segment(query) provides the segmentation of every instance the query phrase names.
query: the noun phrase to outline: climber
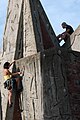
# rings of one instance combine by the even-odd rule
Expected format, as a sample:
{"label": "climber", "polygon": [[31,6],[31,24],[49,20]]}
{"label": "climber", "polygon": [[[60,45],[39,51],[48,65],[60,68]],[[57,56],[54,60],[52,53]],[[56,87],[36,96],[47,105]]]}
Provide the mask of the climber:
{"label": "climber", "polygon": [[69,25],[65,23],[67,22],[63,22],[61,25],[63,29],[66,29],[66,31],[62,33],[57,36],[58,41],[61,42],[63,40],[66,42],[67,39],[71,37],[70,36],[74,31],[72,27]]}
{"label": "climber", "polygon": [[5,82],[4,81],[4,85],[5,89],[7,86],[8,92],[8,97],[9,107],[12,107],[12,80],[16,82],[18,85],[19,81],[19,78],[14,79],[11,77],[18,75],[20,75],[22,73],[20,72],[11,73],[9,70],[10,66],[16,62],[14,61],[10,64],[9,62],[5,62],[3,66],[4,70],[3,68],[3,74]]}

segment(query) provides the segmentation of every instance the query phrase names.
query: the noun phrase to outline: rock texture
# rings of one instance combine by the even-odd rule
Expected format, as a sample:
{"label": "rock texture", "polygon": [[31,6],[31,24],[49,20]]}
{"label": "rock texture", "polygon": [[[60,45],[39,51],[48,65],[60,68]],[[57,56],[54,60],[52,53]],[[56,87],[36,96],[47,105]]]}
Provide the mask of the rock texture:
{"label": "rock texture", "polygon": [[[1,93],[0,106],[0,114],[1,120],[79,120],[80,118],[80,68],[80,56],[79,49],[80,51],[79,43],[80,25],[78,28],[70,37],[70,39],[66,42],[64,46],[60,47],[55,34],[52,28],[43,8],[39,0],[13,0],[11,1],[9,0],[7,15],[6,23],[4,32],[3,41],[3,51],[0,55],[0,89]],[[12,62],[14,58],[15,60],[16,58],[16,63],[12,66],[10,70],[13,72],[18,71],[18,70],[24,72],[23,76],[22,77],[23,91],[19,91],[19,90],[13,92],[13,107],[10,109],[8,106],[8,93],[6,89],[4,89],[3,84],[4,81],[3,76],[3,66],[4,62],[8,61]]]}

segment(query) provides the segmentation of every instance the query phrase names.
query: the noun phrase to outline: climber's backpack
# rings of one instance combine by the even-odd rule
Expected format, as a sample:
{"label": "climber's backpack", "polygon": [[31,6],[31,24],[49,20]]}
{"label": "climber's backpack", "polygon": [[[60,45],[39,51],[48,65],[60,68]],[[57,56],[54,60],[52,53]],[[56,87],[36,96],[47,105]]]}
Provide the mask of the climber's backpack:
{"label": "climber's backpack", "polygon": [[12,78],[7,80],[4,82],[4,88],[7,89],[5,88],[9,89],[7,90],[14,89],[16,84],[16,80]]}

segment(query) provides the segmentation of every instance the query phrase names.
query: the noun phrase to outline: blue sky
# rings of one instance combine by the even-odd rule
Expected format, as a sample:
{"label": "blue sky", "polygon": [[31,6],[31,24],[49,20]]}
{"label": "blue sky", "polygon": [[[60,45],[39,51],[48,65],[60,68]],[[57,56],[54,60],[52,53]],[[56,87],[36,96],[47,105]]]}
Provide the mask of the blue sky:
{"label": "blue sky", "polygon": [[64,30],[61,28],[61,23],[65,21],[67,23],[73,26],[74,30],[75,29],[79,26],[80,22],[80,0],[41,0],[42,3],[46,12],[51,23],[56,34],[58,34],[62,31]]}
{"label": "blue sky", "polygon": [[9,0],[0,0],[0,49],[2,45],[2,43],[3,33],[6,19],[6,14],[7,10],[6,12],[8,2],[7,4],[7,1]]}
{"label": "blue sky", "polygon": [[[54,31],[56,34],[57,35],[62,32],[63,32],[63,29],[61,27],[61,23],[64,21],[69,24],[73,26],[74,30],[79,26],[80,22],[80,0],[41,0],[43,6],[49,19],[52,26],[54,30]],[[6,13],[7,3],[8,0],[0,0],[0,43],[1,43],[3,35],[4,28],[5,22]],[[1,46],[3,44],[0,44],[0,48]]]}

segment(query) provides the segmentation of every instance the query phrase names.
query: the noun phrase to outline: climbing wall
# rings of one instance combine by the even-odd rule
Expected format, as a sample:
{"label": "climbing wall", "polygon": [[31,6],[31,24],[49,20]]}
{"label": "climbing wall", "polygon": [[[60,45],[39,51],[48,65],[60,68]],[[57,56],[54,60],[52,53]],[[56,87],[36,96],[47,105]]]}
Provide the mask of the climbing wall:
{"label": "climbing wall", "polygon": [[23,89],[22,100],[21,105],[23,109],[22,114],[22,118],[32,120],[36,120],[34,119],[41,120],[65,120],[75,120],[80,119],[80,76],[80,56],[79,52],[77,52],[70,50],[66,51],[65,49],[60,49],[54,50],[56,49],[50,49],[52,50],[48,50],[40,54],[34,55],[26,58],[20,59],[22,60],[17,61],[16,67],[17,67],[21,68],[19,69],[24,71],[23,81],[24,91]]}
{"label": "climbing wall", "polygon": [[22,112],[20,108],[20,94],[21,93],[17,92],[15,98],[15,102],[13,115],[13,120],[22,120],[21,113]]}
{"label": "climbing wall", "polygon": [[71,49],[75,51],[80,52],[80,24],[77,29],[75,31],[70,37],[70,43]]}
{"label": "climbing wall", "polygon": [[[53,50],[49,50],[41,54],[34,55],[17,61],[16,66],[17,67],[19,67],[21,71],[24,71],[24,74],[22,82],[23,82],[23,88],[22,99],[23,97],[21,104],[23,109],[22,114],[22,119],[35,120],[56,120],[68,120],[66,119],[72,120],[71,112],[70,107],[69,96],[67,82],[66,71],[64,67],[63,61],[64,61],[61,56],[62,56],[62,52],[60,50],[56,51],[54,48]],[[57,59],[57,63],[56,61]]]}
{"label": "climbing wall", "polygon": [[80,53],[79,52],[69,51],[67,55],[67,56],[66,58],[64,54],[64,57],[66,69],[66,73],[68,82],[68,86],[69,98],[71,110],[72,120],[79,120],[80,118]]}
{"label": "climbing wall", "polygon": [[[21,102],[20,106],[22,106],[22,110],[23,110],[21,114],[22,114],[22,120],[27,119],[32,120],[36,119],[39,120],[37,119],[41,120],[42,118],[42,113],[43,109],[41,95],[43,98],[42,90],[40,89],[42,89],[41,85],[42,87],[41,74],[40,59],[40,55],[38,54],[36,55],[34,55],[26,58],[22,58],[20,61],[18,60],[16,65],[16,69],[17,67],[21,70],[19,71],[24,71],[24,75],[22,80],[23,84],[23,89]],[[16,105],[15,108],[16,110]]]}
{"label": "climbing wall", "polygon": [[[17,1],[15,0],[11,1],[9,0],[8,3],[7,15],[5,27],[4,31],[3,40],[3,54],[2,52],[1,57],[0,61],[1,59],[0,69],[1,67],[0,71],[1,75],[0,76],[1,81],[0,85],[1,91],[1,96],[2,100],[1,98],[2,112],[2,119],[5,120],[6,118],[7,109],[8,97],[8,93],[6,89],[4,89],[3,82],[4,82],[3,77],[3,65],[5,61],[13,61],[14,59],[15,53],[16,43],[18,31],[20,17],[21,15],[22,4],[22,0],[17,0]],[[11,111],[10,113],[12,114]],[[12,70],[12,67],[11,68]]]}
{"label": "climbing wall", "polygon": [[58,40],[57,42],[56,36],[52,28],[45,12],[39,0],[28,0],[24,1],[24,8],[23,12],[24,20],[24,27],[25,25],[24,30],[24,56],[28,56],[38,52],[41,51],[45,51],[43,50],[51,48],[55,47],[55,48],[59,47]]}
{"label": "climbing wall", "polygon": [[[1,77],[0,75],[1,81],[1,85],[0,83],[1,88],[2,100],[2,106],[3,120],[5,119],[5,118],[9,120],[9,118],[5,116],[9,116],[8,113],[7,105],[8,93],[3,87],[3,77],[2,73],[3,65],[5,61],[9,61],[12,62],[15,58],[16,60],[18,59],[33,55],[33,54],[37,54],[37,52],[44,51],[45,49],[49,49],[55,47],[59,47],[58,43],[56,39],[56,36],[52,28],[44,10],[40,2],[41,1],[36,0],[32,1],[34,0],[14,0],[10,1],[10,0],[8,2],[7,16],[6,21],[3,38],[3,52],[1,55],[1,60],[0,58],[1,64],[0,63],[1,69]],[[12,71],[12,66],[10,70]],[[11,111],[11,114],[13,117],[12,113]],[[45,35],[46,33],[47,35],[47,36]]]}
{"label": "climbing wall", "polygon": [[[52,28],[43,8],[39,0],[13,0],[11,1],[9,0],[8,6],[6,23],[4,32],[3,41],[3,52],[0,61],[1,61],[0,66],[0,73],[1,73],[0,77],[1,81],[0,85],[1,89],[1,95],[2,99],[1,101],[2,109],[2,114],[3,120],[22,120],[73,120],[80,119],[80,118],[79,111],[80,113],[79,104],[80,104],[79,97],[79,77],[80,79],[79,71],[80,73],[79,66],[80,66],[79,62],[80,56],[78,52],[69,51],[68,49],[61,49],[56,38],[56,36]],[[8,107],[8,96],[7,92],[3,87],[3,77],[2,73],[3,65],[5,61],[13,61],[13,59],[17,59],[15,68],[21,71],[24,71],[23,79],[22,80],[24,90],[19,95],[18,93],[13,96],[14,97],[13,102],[13,106],[10,110]],[[79,40],[79,34],[78,33],[76,38],[74,34],[74,38]],[[73,42],[74,44],[74,40],[73,38]],[[71,45],[70,48],[71,50]]]}
{"label": "climbing wall", "polygon": [[17,0],[11,1],[9,0],[8,3],[7,15],[5,27],[4,31],[3,42],[3,56],[5,60],[5,56],[7,60],[11,60],[14,59],[16,44],[16,43],[18,31],[20,18],[22,7],[22,0],[19,0],[15,1]]}

